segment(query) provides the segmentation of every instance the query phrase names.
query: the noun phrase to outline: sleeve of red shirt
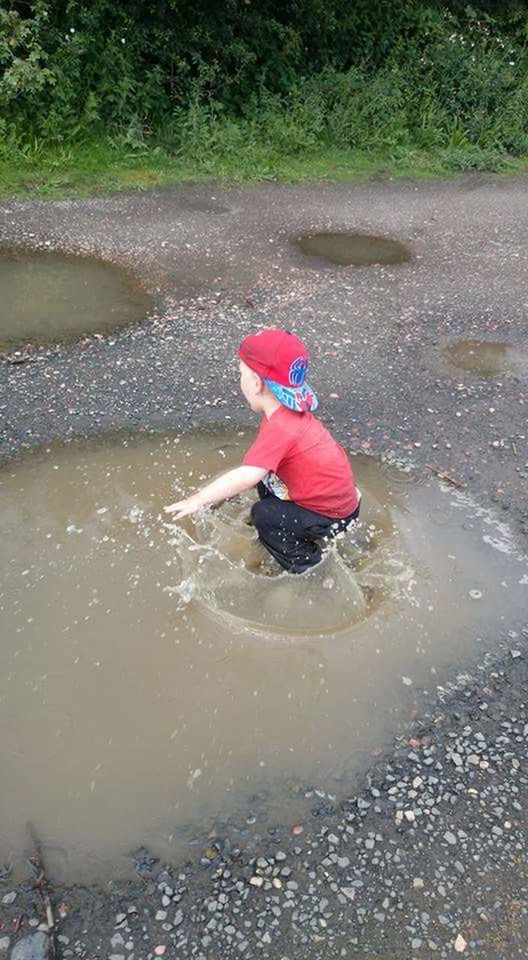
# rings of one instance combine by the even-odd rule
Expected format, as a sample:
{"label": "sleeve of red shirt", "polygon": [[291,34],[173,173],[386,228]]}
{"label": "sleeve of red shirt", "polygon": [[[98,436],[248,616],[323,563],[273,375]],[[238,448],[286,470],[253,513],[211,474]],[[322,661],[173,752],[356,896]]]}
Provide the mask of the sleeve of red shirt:
{"label": "sleeve of red shirt", "polygon": [[264,421],[254,442],[243,458],[242,465],[258,467],[275,472],[287,453],[292,443],[292,438],[289,432],[274,427],[272,420]]}

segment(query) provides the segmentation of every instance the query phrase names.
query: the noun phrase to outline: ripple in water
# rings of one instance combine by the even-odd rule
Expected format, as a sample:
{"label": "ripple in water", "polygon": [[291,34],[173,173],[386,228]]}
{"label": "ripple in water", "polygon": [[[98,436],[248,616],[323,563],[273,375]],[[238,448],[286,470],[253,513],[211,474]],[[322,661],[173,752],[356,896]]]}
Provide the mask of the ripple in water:
{"label": "ripple in water", "polygon": [[54,446],[27,456],[0,471],[0,610],[3,642],[0,684],[0,764],[11,789],[0,796],[0,862],[25,849],[27,821],[38,823],[55,877],[91,879],[126,873],[127,851],[143,844],[170,861],[187,854],[189,837],[233,816],[259,821],[255,829],[298,820],[300,799],[291,784],[313,783],[329,790],[345,789],[371,749],[392,737],[414,703],[414,689],[435,683],[525,615],[528,584],[526,565],[517,558],[507,531],[486,509],[430,480],[421,484],[396,464],[384,465],[364,456],[353,459],[364,500],[360,523],[330,548],[321,566],[298,578],[278,572],[247,524],[251,495],[167,528],[163,506],[238,461],[252,439],[249,431],[219,429],[178,436],[136,436]]}

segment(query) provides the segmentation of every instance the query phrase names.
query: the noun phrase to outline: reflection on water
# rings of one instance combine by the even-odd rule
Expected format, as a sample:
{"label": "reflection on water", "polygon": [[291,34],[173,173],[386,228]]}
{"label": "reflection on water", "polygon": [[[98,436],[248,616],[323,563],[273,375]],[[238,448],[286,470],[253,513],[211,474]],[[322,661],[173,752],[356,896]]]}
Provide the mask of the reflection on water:
{"label": "reflection on water", "polygon": [[25,343],[38,344],[70,340],[94,332],[104,333],[119,326],[144,319],[149,313],[150,301],[138,283],[125,271],[113,265],[86,257],[67,256],[54,253],[5,250],[0,252],[0,295],[2,306],[0,313],[0,351]]}
{"label": "reflection on water", "polygon": [[360,523],[329,549],[320,567],[297,578],[277,571],[247,524],[250,495],[178,524],[168,523],[162,506],[238,461],[251,439],[250,432],[219,429],[179,436],[138,436],[51,447],[5,467],[0,474],[0,613],[2,620],[2,672],[0,676],[0,764],[8,790],[0,798],[0,862],[24,850],[26,822],[34,821],[49,851],[50,863],[57,876],[90,878],[125,872],[125,854],[142,843],[168,859],[181,857],[190,836],[234,815],[258,820],[259,830],[274,822],[292,823],[299,815],[298,783],[314,783],[339,792],[372,748],[391,737],[412,706],[414,686],[433,683],[475,649],[476,639],[495,641],[506,616],[508,628],[527,606],[522,564],[512,556],[506,534],[484,510],[478,518],[470,501],[429,481],[421,485],[396,466],[386,467],[367,457],[353,458],[364,501]]}

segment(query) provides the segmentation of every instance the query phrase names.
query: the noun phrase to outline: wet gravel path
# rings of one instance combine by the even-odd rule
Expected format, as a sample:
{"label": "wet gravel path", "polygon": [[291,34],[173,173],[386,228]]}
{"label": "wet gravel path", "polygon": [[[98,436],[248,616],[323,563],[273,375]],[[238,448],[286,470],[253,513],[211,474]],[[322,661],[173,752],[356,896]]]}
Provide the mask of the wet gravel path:
{"label": "wet gravel path", "polygon": [[[508,518],[524,552],[528,527],[527,375],[523,372],[486,382],[446,366],[439,349],[454,337],[505,340],[526,351],[528,209],[525,181],[469,178],[445,183],[382,183],[288,187],[274,185],[224,190],[212,185],[89,201],[0,205],[0,241],[106,257],[139,270],[154,301],[153,316],[143,324],[103,340],[92,337],[68,347],[29,352],[26,363],[0,362],[0,455],[8,458],[42,441],[118,428],[177,429],[224,418],[250,423],[238,394],[234,355],[239,339],[257,325],[275,323],[295,329],[311,346],[314,385],[321,395],[321,415],[349,448],[404,456],[417,465],[432,464],[463,482],[474,496]],[[293,837],[278,829],[272,836],[242,838],[216,837],[217,849],[172,873],[139,857],[141,881],[94,890],[54,891],[60,956],[139,958],[154,956],[211,958],[250,957],[288,958],[477,956],[481,958],[525,957],[528,939],[526,826],[528,717],[525,701],[527,636],[497,638],[507,643],[495,662],[476,667],[451,690],[423,703],[407,737],[374,766],[358,795],[340,807],[321,790],[314,797],[315,816]],[[410,245],[411,262],[393,267],[333,269],[305,261],[290,238],[315,229],[349,229],[390,235]],[[25,937],[42,916],[34,894],[11,888],[8,877],[0,888],[0,954]],[[47,944],[43,936],[31,944],[40,956]]]}

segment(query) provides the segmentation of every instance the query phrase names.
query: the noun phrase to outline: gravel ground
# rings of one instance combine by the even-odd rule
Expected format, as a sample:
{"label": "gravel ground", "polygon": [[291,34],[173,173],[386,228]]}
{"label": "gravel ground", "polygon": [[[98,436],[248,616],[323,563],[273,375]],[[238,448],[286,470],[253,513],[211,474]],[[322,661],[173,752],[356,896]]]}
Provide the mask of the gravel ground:
{"label": "gravel ground", "polygon": [[[250,422],[238,394],[234,355],[239,339],[257,325],[275,323],[295,329],[311,346],[314,385],[321,395],[321,416],[350,449],[394,454],[447,471],[487,506],[491,501],[509,521],[524,552],[528,530],[526,372],[485,382],[446,366],[439,349],[453,338],[500,339],[526,351],[528,209],[525,182],[475,177],[442,183],[383,183],[223,189],[211,184],[101,200],[0,205],[2,242],[102,256],[138,270],[153,298],[153,314],[145,323],[102,340],[90,335],[74,345],[24,351],[0,364],[0,455],[9,458],[42,441],[118,428],[171,429],[227,418]],[[315,816],[292,836],[278,828],[262,838],[217,837],[203,855],[173,871],[152,863],[146,851],[137,855],[138,882],[107,884],[103,889],[52,889],[59,956],[139,960],[146,957],[248,958],[421,957],[471,955],[481,958],[525,957],[528,939],[526,838],[528,717],[525,701],[527,636],[498,638],[494,663],[468,666],[468,674],[424,705],[391,756],[376,762],[356,796],[339,806],[320,789],[314,796]],[[410,245],[412,260],[398,267],[333,269],[303,260],[290,238],[318,229],[350,229],[391,235]],[[0,949],[18,960],[43,957],[47,947],[42,908],[33,889],[11,888],[8,876],[0,888]]]}

